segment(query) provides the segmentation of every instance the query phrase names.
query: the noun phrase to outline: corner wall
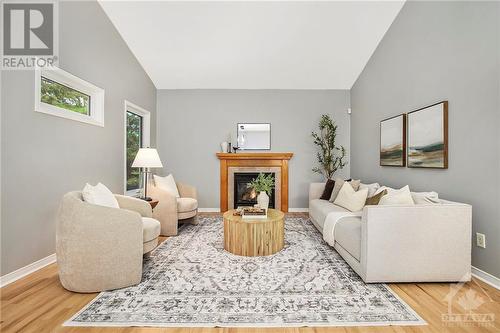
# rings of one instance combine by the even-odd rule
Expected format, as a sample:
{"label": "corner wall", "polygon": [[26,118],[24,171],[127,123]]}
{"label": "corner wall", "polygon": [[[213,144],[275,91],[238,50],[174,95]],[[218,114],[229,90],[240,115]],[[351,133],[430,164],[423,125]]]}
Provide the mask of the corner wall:
{"label": "corner wall", "polygon": [[59,3],[60,27],[59,43],[60,49],[60,68],[105,89],[105,128],[40,113],[34,112],[34,73],[30,71],[2,71],[1,80],[2,107],[1,136],[2,165],[1,172],[1,276],[55,253],[55,217],[61,197],[68,191],[82,189],[86,182],[92,183],[103,182],[114,192],[122,194],[124,178],[124,99],[129,100],[151,112],[151,138],[153,145],[156,137],[156,89],[98,3],[94,1],[63,1]]}
{"label": "corner wall", "polygon": [[[499,2],[420,2],[408,1],[404,6],[376,50],[351,91],[352,114],[351,123],[351,177],[398,187],[408,184],[415,191],[436,190],[442,198],[469,203],[473,206],[473,237],[477,231],[486,234],[487,248],[483,249],[475,246],[475,236],[473,243],[472,262],[474,266],[500,278],[500,152],[500,64],[500,43],[499,38],[500,6]],[[390,116],[411,111],[442,100],[449,100],[449,170],[433,170],[386,167],[379,167],[379,121]]]}
{"label": "corner wall", "polygon": [[[294,156],[289,163],[289,208],[308,208],[308,188],[310,182],[321,181],[322,177],[310,171],[316,162],[316,148],[312,142],[311,131],[318,131],[318,122],[322,114],[329,114],[336,122],[338,126],[337,145],[344,145],[349,154],[349,117],[347,113],[349,106],[349,91],[345,90],[158,90],[158,149],[164,165],[163,173],[171,172],[177,180],[198,186],[199,207],[208,208],[219,208],[219,161],[215,154],[220,151],[220,142],[226,141],[229,133],[236,142],[236,126],[238,122],[271,122],[271,152],[293,152]],[[338,175],[342,177],[349,177],[349,164]]]}

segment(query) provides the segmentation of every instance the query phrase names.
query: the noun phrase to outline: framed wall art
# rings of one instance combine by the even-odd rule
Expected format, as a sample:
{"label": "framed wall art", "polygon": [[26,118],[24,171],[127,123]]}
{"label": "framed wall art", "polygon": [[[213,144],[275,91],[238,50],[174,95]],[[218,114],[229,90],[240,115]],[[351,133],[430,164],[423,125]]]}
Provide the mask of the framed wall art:
{"label": "framed wall art", "polygon": [[448,166],[448,101],[443,101],[411,112],[407,114],[408,137],[407,165],[411,168],[433,168],[446,169]]}
{"label": "framed wall art", "polygon": [[380,122],[380,166],[389,166],[404,167],[406,162],[406,114],[400,114],[400,115],[385,119]]}

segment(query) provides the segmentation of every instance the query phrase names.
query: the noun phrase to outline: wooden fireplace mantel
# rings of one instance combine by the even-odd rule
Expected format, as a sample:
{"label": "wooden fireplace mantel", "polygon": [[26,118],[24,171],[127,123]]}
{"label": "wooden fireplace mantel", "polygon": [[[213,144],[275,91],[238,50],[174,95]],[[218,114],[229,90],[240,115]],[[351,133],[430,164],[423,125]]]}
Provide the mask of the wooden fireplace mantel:
{"label": "wooden fireplace mantel", "polygon": [[228,178],[229,168],[234,167],[277,167],[281,168],[281,179],[280,183],[281,201],[281,211],[288,212],[288,162],[294,154],[289,152],[283,153],[272,153],[218,153],[216,154],[220,162],[220,208],[221,212],[225,212],[229,209],[228,204]]}

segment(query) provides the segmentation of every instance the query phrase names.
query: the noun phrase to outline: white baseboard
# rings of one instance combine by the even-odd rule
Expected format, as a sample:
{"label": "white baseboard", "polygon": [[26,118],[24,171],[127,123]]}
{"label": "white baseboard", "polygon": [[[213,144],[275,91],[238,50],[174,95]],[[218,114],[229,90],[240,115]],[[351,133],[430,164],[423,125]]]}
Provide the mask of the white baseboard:
{"label": "white baseboard", "polygon": [[310,210],[307,208],[289,208],[289,212],[302,212],[306,213]]}
{"label": "white baseboard", "polygon": [[198,208],[198,212],[220,212],[220,208]]}
{"label": "white baseboard", "polygon": [[492,275],[473,266],[471,267],[472,275],[473,276],[482,281],[495,288],[500,290],[500,278],[498,278]]}
{"label": "white baseboard", "polygon": [[56,255],[55,253],[48,256],[26,266],[4,275],[0,277],[0,288],[5,286],[30,274],[52,263],[56,262]]}

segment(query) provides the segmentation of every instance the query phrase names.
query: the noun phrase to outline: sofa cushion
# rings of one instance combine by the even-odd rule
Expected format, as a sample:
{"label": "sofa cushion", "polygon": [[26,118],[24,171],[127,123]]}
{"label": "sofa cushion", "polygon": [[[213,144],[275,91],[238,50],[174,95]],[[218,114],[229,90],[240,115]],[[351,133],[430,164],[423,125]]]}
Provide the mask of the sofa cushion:
{"label": "sofa cushion", "polygon": [[337,205],[347,209],[350,211],[359,211],[363,209],[368,194],[368,190],[367,188],[359,190],[360,191],[355,191],[349,183],[344,183],[338,195],[334,202]]}
{"label": "sofa cushion", "polygon": [[180,213],[192,211],[197,209],[198,208],[198,204],[196,199],[190,198],[177,198],[177,209],[178,213]]}
{"label": "sofa cushion", "polygon": [[143,229],[143,243],[145,243],[153,240],[159,236],[161,227],[160,222],[155,219],[146,217],[142,217]]}
{"label": "sofa cushion", "polygon": [[329,201],[333,203],[345,182],[348,182],[356,192],[359,188],[361,180],[354,180],[350,179],[348,180],[344,180],[341,178],[335,178],[334,182],[334,186]]}
{"label": "sofa cushion", "polygon": [[181,197],[180,196],[176,183],[172,174],[167,175],[169,176],[163,177],[155,175],[154,176],[154,181],[156,186],[161,189],[169,193],[177,198]]}
{"label": "sofa cushion", "polygon": [[87,183],[84,188],[82,192],[82,196],[84,201],[91,204],[103,206],[113,208],[120,208],[118,203],[115,197],[111,191],[103,184],[99,182],[95,187]]}
{"label": "sofa cushion", "polygon": [[334,231],[335,236],[335,241],[352,256],[357,260],[360,261],[361,243],[361,217],[346,217],[341,219],[336,223]]}
{"label": "sofa cushion", "polygon": [[325,200],[329,200],[335,184],[335,181],[331,179],[328,179],[326,183],[322,194],[320,198],[320,199]]}
{"label": "sofa cushion", "polygon": [[327,216],[330,212],[350,212],[346,209],[332,203],[327,200],[315,199],[310,201],[309,208],[309,214],[312,219],[322,228],[323,228],[325,220]]}

